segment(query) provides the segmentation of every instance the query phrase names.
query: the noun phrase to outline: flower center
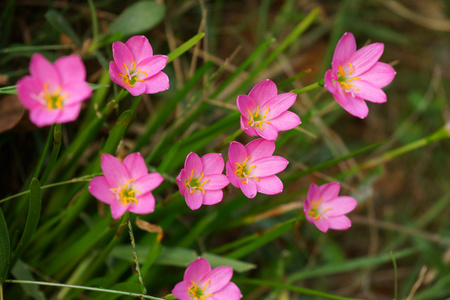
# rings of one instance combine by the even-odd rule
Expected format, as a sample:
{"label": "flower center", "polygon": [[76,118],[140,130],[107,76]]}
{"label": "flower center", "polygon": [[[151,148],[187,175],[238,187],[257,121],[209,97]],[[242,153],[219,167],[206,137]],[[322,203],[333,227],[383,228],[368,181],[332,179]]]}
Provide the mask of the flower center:
{"label": "flower center", "polygon": [[[135,71],[136,67],[136,64],[134,60],[133,61],[133,68],[130,69],[130,71],[125,63],[123,63],[126,71],[126,74],[119,74],[119,76],[123,77],[127,85],[133,88],[137,80],[138,81],[144,81],[148,74],[144,71],[139,70]],[[144,74],[144,79],[138,78],[139,73]]]}
{"label": "flower center", "polygon": [[52,93],[49,88],[49,82],[45,82],[43,88],[44,89],[43,94],[41,93],[40,97],[47,106],[48,111],[49,110],[58,109],[62,110],[63,108],[63,102],[66,97],[70,94],[61,94],[61,86],[57,86],[59,87]]}
{"label": "flower center", "polygon": [[128,181],[122,188],[112,188],[111,190],[115,192],[117,194],[118,198],[123,205],[127,205],[133,202],[137,205],[138,202],[136,198],[136,193],[140,194],[142,193],[138,190],[134,190],[133,191],[132,186],[128,186],[131,182],[137,180],[133,178]]}
{"label": "flower center", "polygon": [[190,297],[195,300],[204,300],[208,297],[213,295],[213,293],[207,294],[208,295],[203,295],[204,292],[206,288],[210,282],[210,280],[207,281],[204,287],[200,290],[197,286],[194,281],[191,280],[192,286],[190,286],[187,288],[189,292]]}
{"label": "flower center", "polygon": [[262,123],[270,123],[270,122],[265,120],[269,111],[269,106],[266,110],[262,118],[261,118],[260,114],[258,117],[259,109],[259,105],[256,106],[256,112],[253,114],[248,108],[247,110],[249,114],[248,120],[249,118],[249,120],[247,124],[253,127],[259,126],[262,132],[263,130]]}
{"label": "flower center", "polygon": [[252,178],[255,178],[258,182],[260,181],[259,178],[250,175],[251,172],[253,168],[256,168],[256,165],[252,165],[248,170],[246,165],[247,161],[251,158],[250,157],[249,155],[245,160],[243,164],[235,163],[237,165],[235,173],[238,177],[243,179],[245,180],[241,183],[248,183],[248,180]]}
{"label": "flower center", "polygon": [[189,189],[189,193],[192,194],[197,190],[201,190],[203,195],[205,194],[205,191],[203,187],[202,186],[209,181],[210,181],[210,179],[204,180],[206,181],[201,182],[204,176],[204,173],[201,174],[200,178],[193,178],[194,168],[191,172],[189,181],[186,181],[184,185],[185,189],[186,187]]}
{"label": "flower center", "polygon": [[332,210],[332,208],[327,208],[321,211],[319,211],[318,206],[323,200],[324,199],[321,199],[317,201],[311,201],[312,207],[308,213],[308,215],[312,216],[314,219],[318,219],[321,218],[323,213],[329,210]]}
{"label": "flower center", "polygon": [[351,93],[354,97],[354,93],[360,91],[356,88],[354,84],[350,83],[354,80],[360,80],[360,77],[356,77],[352,76],[353,72],[353,66],[350,62],[348,63],[350,70],[349,68],[348,76],[346,76],[346,73],[342,65],[339,65],[337,75],[339,84],[344,91],[344,92],[349,93]]}

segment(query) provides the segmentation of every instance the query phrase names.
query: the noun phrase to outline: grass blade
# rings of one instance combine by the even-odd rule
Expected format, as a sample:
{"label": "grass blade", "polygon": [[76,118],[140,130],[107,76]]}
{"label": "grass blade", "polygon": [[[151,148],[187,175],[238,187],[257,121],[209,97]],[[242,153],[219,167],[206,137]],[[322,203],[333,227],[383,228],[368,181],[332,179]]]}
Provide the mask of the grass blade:
{"label": "grass blade", "polygon": [[196,35],[184,43],[173,51],[168,54],[168,59],[167,63],[171,63],[170,62],[184,53],[194,46],[204,37],[205,33],[201,32]]}
{"label": "grass blade", "polygon": [[10,244],[9,235],[6,222],[3,213],[3,212],[0,208],[0,284],[1,286],[4,281],[8,273],[10,258]]}

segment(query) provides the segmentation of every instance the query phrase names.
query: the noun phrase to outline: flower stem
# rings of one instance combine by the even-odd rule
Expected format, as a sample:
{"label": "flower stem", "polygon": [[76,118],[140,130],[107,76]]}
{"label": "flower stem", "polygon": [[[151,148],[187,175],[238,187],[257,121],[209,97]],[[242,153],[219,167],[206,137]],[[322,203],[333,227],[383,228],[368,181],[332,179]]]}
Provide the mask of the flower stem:
{"label": "flower stem", "polygon": [[136,252],[134,235],[133,232],[130,219],[128,217],[128,225],[131,243],[131,244],[133,251],[134,256],[134,260],[136,267],[136,271],[138,275],[139,281],[142,286],[144,289],[144,290],[146,294],[146,290],[145,286],[140,270],[137,252]]}
{"label": "flower stem", "polygon": [[67,288],[80,289],[100,292],[118,294],[122,295],[126,295],[135,297],[139,297],[143,299],[161,300],[165,300],[165,299],[157,297],[135,293],[120,291],[100,288],[90,287],[86,286],[72,285],[58,283],[44,282],[36,281],[20,280],[16,280],[8,279],[3,282],[8,283],[31,284],[49,286],[65,287]]}
{"label": "flower stem", "polygon": [[307,86],[300,89],[295,89],[290,91],[290,92],[298,95],[309,91],[317,88],[322,87],[324,86],[324,82],[323,79],[322,79],[317,82]]}

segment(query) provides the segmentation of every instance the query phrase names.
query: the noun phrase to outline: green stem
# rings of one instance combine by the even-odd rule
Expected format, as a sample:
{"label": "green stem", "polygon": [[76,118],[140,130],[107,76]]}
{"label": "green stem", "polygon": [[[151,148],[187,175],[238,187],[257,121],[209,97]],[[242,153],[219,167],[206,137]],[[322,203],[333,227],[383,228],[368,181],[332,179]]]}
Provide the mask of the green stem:
{"label": "green stem", "polygon": [[63,287],[67,288],[80,289],[92,291],[93,291],[116,294],[125,295],[136,297],[140,297],[146,299],[161,300],[165,300],[165,299],[157,297],[146,295],[128,292],[113,290],[100,288],[88,287],[87,286],[71,285],[58,283],[42,282],[38,281],[16,280],[15,280],[8,279],[3,282],[8,283],[31,284],[49,286]]}
{"label": "green stem", "polygon": [[397,279],[397,267],[396,260],[394,256],[392,251],[390,251],[390,255],[393,263],[394,271],[394,300],[398,300],[398,296]]}
{"label": "green stem", "polygon": [[43,164],[47,153],[49,149],[52,139],[54,131],[55,125],[56,124],[53,124],[50,129],[49,132],[44,149],[42,153],[39,161],[33,174],[32,178],[39,178],[39,174],[41,170]]}
{"label": "green stem", "polygon": [[135,240],[131,224],[129,217],[127,222],[129,230],[129,231],[132,249],[133,249],[134,259],[134,260],[136,267],[136,271],[138,275],[139,281],[143,288],[144,288],[144,292],[146,292],[146,290],[144,282],[141,274],[138,257],[136,250]]}
{"label": "green stem", "polygon": [[304,294],[305,295],[315,296],[323,298],[339,300],[362,300],[355,298],[350,298],[329,294],[314,290],[306,288],[290,285],[274,282],[262,280],[255,279],[241,278],[234,278],[234,281],[241,283],[253,285],[264,286],[268,286],[286,290],[288,290]]}
{"label": "green stem", "polygon": [[94,44],[97,42],[98,38],[98,23],[96,15],[96,11],[95,6],[93,0],[88,0],[89,8],[91,14],[92,24],[92,30],[93,38],[92,43]]}
{"label": "green stem", "polygon": [[[83,176],[78,178],[74,178],[70,180],[55,183],[42,186],[40,190],[45,189],[57,186],[73,183],[81,182],[86,181],[90,181],[93,177],[102,175],[102,173],[98,173],[100,174],[92,174]],[[16,198],[27,194],[30,193],[30,189],[25,191],[21,192],[7,197],[0,200],[0,204],[14,198]]]}
{"label": "green stem", "polygon": [[317,82],[307,86],[300,89],[295,89],[290,91],[290,92],[298,95],[309,91],[317,88],[322,87],[324,86],[323,79],[322,79]]}

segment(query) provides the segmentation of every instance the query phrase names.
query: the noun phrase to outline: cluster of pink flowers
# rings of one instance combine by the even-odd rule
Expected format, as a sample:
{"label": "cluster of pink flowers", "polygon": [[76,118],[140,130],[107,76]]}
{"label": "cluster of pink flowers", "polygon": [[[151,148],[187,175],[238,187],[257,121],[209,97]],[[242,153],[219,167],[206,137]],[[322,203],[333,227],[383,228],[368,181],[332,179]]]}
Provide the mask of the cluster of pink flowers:
{"label": "cluster of pink flowers", "polygon": [[[288,109],[295,103],[297,95],[293,93],[278,94],[277,85],[272,81],[267,79],[255,85],[248,95],[237,96],[236,105],[241,114],[240,121],[241,130],[251,136],[260,136],[244,145],[234,140],[229,146],[227,164],[219,153],[210,153],[201,157],[192,151],[186,158],[184,167],[176,178],[179,191],[190,209],[197,210],[203,205],[213,205],[223,201],[223,189],[230,184],[240,189],[246,197],[253,198],[259,193],[270,195],[280,194],[283,190],[283,184],[277,174],[286,169],[288,162],[284,157],[274,155],[275,142],[280,131],[290,130],[302,124],[300,118]],[[91,96],[92,90],[86,80],[86,70],[80,57],[73,55],[59,58],[52,64],[40,54],[34,54],[30,62],[30,74],[17,81],[18,98],[30,110],[30,120],[38,126],[42,126],[73,121],[78,117],[83,102]],[[354,116],[365,118],[368,114],[367,101],[378,103],[386,102],[386,95],[381,89],[392,81],[396,73],[390,65],[378,61],[385,47],[380,43],[370,44],[358,50],[352,33],[345,33],[336,46],[330,70],[324,75],[324,86],[344,109]],[[148,214],[155,210],[155,200],[152,191],[164,181],[160,173],[149,173],[145,162],[140,153],[131,153],[122,162],[110,154],[102,154],[100,163],[103,175],[92,179],[88,188],[89,192],[100,201],[110,206],[112,217],[117,219],[127,211],[138,214]],[[145,36],[134,36],[125,43],[119,41],[112,43],[113,59],[109,65],[109,73],[112,81],[126,89],[134,96],[161,92],[169,88],[169,78],[163,71],[169,58],[164,55],[153,55],[153,49]],[[184,275],[184,279],[173,288],[172,294],[180,300],[238,299],[242,298],[239,288],[230,281],[233,273],[231,267],[223,266],[212,269],[208,261],[202,257],[189,264]],[[338,181],[319,186],[311,184],[303,206],[306,220],[325,233],[328,229],[345,230],[351,226],[351,220],[345,215],[355,209],[358,201],[348,196],[338,196],[340,188]],[[222,174],[226,164],[226,175]]]}

